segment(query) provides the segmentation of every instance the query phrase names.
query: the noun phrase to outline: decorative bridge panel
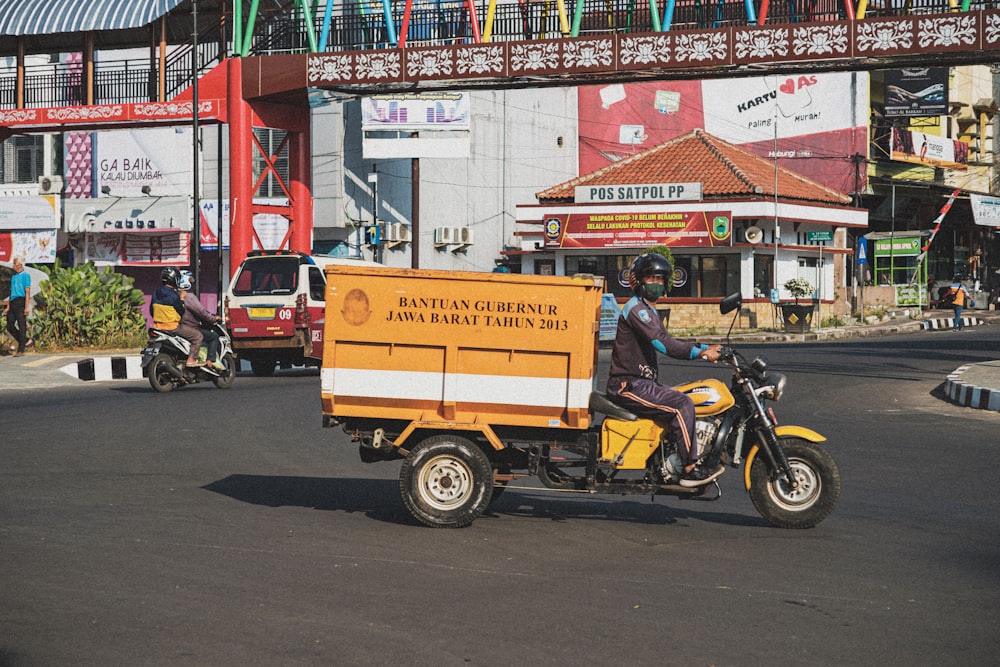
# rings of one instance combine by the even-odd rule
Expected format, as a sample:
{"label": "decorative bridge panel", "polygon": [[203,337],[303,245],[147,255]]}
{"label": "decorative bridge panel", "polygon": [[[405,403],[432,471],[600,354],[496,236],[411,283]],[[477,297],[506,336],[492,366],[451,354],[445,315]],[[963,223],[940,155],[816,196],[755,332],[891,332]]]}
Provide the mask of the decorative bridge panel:
{"label": "decorative bridge panel", "polygon": [[[505,42],[305,54],[293,58],[304,70],[301,85],[354,92],[360,87],[368,92],[455,87],[499,87],[590,83],[597,80],[643,79],[658,76],[677,78],[714,78],[809,70],[864,70],[891,67],[991,62],[999,58],[1000,33],[1000,10],[930,15],[917,15],[838,22],[735,26],[704,30],[635,34],[628,33],[531,41]],[[267,77],[257,77],[247,94],[251,97],[271,95],[282,92],[267,83]]]}

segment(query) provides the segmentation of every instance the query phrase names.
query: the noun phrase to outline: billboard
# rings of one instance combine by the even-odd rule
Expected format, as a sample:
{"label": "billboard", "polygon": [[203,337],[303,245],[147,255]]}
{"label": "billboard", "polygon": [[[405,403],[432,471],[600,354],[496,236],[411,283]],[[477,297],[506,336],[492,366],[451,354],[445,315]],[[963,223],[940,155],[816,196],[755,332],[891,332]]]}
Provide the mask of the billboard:
{"label": "billboard", "polygon": [[437,92],[386,94],[362,98],[362,129],[366,131],[391,130],[469,130],[470,122],[469,98],[464,92]]}
{"label": "billboard", "polygon": [[590,213],[570,213],[548,215],[544,221],[545,247],[574,248],[638,248],[656,245],[665,245],[679,247],[710,247],[731,244],[732,237],[731,228],[732,214],[728,211],[597,211]]}
{"label": "billboard", "polygon": [[919,164],[928,166],[962,170],[968,170],[968,159],[969,145],[963,142],[928,134],[892,128],[891,135],[892,146],[890,156],[892,160]]}
{"label": "billboard", "polygon": [[579,174],[590,174],[610,164],[700,128],[710,134],[845,194],[865,187],[866,171],[852,156],[868,154],[868,74],[847,72],[839,73],[819,73],[698,81],[661,81],[581,87],[578,92],[578,112],[580,120]]}
{"label": "billboard", "polygon": [[97,167],[96,187],[99,193],[106,185],[110,190],[111,195],[118,197],[142,197],[142,186],[148,186],[151,194],[155,196],[191,194],[193,187],[193,171],[192,167],[193,149],[191,127],[170,127],[129,130],[112,130],[97,133],[93,148]]}
{"label": "billboard", "polygon": [[885,117],[920,117],[945,115],[949,112],[948,95],[949,69],[944,66],[910,69],[892,70],[884,72],[885,82]]}

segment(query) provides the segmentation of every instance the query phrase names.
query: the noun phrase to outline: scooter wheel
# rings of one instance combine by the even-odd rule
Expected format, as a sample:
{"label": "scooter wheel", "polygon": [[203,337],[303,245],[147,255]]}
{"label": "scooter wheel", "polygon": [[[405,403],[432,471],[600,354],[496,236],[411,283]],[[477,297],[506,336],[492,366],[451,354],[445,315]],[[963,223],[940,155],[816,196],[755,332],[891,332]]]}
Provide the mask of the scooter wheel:
{"label": "scooter wheel", "polygon": [[176,385],[177,381],[168,368],[174,366],[174,361],[168,354],[160,353],[153,360],[147,368],[147,376],[151,387],[158,392],[163,393],[170,392]]}
{"label": "scooter wheel", "polygon": [[236,358],[231,354],[226,354],[222,359],[221,363],[225,366],[225,370],[221,371],[218,377],[213,379],[215,386],[220,389],[229,389],[233,384],[236,374]]}

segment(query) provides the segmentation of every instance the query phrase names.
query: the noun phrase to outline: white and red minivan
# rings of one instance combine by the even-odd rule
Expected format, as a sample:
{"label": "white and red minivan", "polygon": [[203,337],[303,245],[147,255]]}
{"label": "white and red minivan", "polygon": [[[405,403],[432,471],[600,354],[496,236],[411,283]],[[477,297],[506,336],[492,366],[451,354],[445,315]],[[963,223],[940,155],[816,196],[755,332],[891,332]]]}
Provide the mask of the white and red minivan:
{"label": "white and red minivan", "polygon": [[343,257],[311,256],[300,252],[284,250],[255,250],[244,259],[230,283],[224,302],[225,321],[232,338],[234,350],[239,358],[249,360],[254,375],[271,376],[279,364],[285,367],[293,365],[319,365],[322,359],[325,292],[324,267],[329,264],[383,266],[366,260]]}

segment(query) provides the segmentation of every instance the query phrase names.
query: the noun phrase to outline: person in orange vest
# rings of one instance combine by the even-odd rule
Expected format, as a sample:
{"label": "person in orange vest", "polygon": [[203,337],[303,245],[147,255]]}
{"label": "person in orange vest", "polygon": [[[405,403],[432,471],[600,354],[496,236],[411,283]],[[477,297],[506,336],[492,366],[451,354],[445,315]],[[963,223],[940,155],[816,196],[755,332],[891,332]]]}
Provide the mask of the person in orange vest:
{"label": "person in orange vest", "polygon": [[964,330],[964,325],[962,321],[962,312],[968,301],[968,294],[961,282],[961,276],[956,275],[952,284],[945,296],[946,300],[950,301],[954,314],[952,331],[960,331]]}

